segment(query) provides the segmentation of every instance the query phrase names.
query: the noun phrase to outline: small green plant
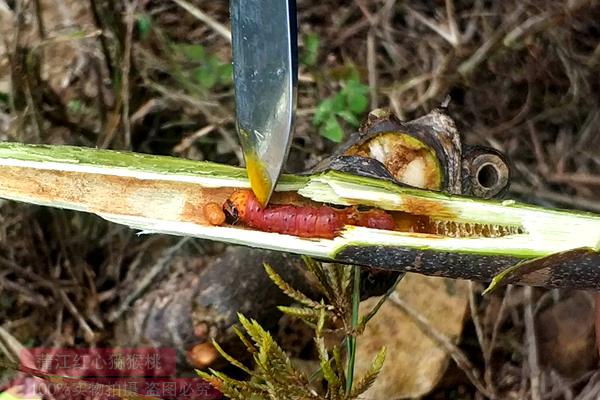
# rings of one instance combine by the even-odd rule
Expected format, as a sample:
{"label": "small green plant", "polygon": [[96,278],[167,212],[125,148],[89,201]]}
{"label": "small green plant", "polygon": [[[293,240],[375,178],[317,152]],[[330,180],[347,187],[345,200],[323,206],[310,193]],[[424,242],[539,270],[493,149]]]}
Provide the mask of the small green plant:
{"label": "small green plant", "polygon": [[[341,80],[341,88],[338,93],[320,102],[314,115],[313,124],[319,129],[321,134],[328,139],[334,142],[341,142],[344,136],[342,126],[338,118],[340,118],[353,127],[358,127],[359,123],[359,117],[364,113],[368,106],[368,87],[360,83],[358,72],[354,66],[350,65],[345,68],[345,73]],[[300,62],[305,66],[311,69],[317,64],[321,42],[319,35],[315,33],[310,33],[304,37],[302,52],[300,58]]]}
{"label": "small green plant", "polygon": [[353,127],[359,127],[359,118],[367,109],[369,102],[368,95],[369,91],[368,87],[359,81],[357,74],[354,74],[341,83],[342,87],[338,93],[320,102],[315,113],[313,121],[314,125],[319,128],[322,135],[333,142],[341,142],[344,135],[342,127],[338,118],[340,118]]}
{"label": "small green plant", "polygon": [[211,89],[217,86],[222,86],[231,85],[233,78],[233,71],[231,63],[224,63],[215,56],[207,53],[204,47],[199,44],[179,44],[176,47],[185,59],[185,64],[189,64],[191,68],[189,73],[191,80],[198,84],[205,89]]}
{"label": "small green plant", "polygon": [[[214,341],[214,346],[226,360],[249,375],[250,380],[238,380],[211,369],[209,373],[198,371],[199,375],[210,382],[224,394],[233,399],[266,399],[289,400],[311,399],[318,400],[345,400],[356,399],[374,383],[383,365],[385,357],[385,348],[382,348],[374,358],[369,368],[359,380],[353,380],[354,360],[354,351],[356,336],[362,332],[367,321],[380,306],[383,300],[359,322],[358,316],[359,286],[359,271],[358,267],[333,264],[326,267],[309,258],[305,258],[306,265],[323,297],[320,301],[312,299],[289,285],[268,265],[263,266],[271,280],[287,295],[298,304],[291,307],[278,307],[283,313],[300,319],[313,328],[315,333],[314,337],[320,368],[309,376],[297,369],[284,351],[274,340],[270,333],[263,329],[258,322],[239,315],[241,329],[235,329],[236,334],[252,355],[255,367],[251,369],[228,354]],[[324,333],[328,333],[333,337],[341,337],[340,342],[328,348],[324,338]],[[348,351],[344,359],[344,345]]]}

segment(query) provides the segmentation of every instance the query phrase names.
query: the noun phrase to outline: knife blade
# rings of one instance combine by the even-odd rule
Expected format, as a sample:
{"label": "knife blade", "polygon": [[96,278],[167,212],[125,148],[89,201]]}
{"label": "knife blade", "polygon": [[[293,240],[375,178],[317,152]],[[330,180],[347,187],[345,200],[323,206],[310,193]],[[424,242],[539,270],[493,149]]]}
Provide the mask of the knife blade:
{"label": "knife blade", "polygon": [[268,202],[288,155],[293,133],[297,91],[297,30],[295,0],[231,0],[230,7],[232,30],[232,44],[236,111],[236,127],[244,155],[247,171],[252,189],[263,206]]}

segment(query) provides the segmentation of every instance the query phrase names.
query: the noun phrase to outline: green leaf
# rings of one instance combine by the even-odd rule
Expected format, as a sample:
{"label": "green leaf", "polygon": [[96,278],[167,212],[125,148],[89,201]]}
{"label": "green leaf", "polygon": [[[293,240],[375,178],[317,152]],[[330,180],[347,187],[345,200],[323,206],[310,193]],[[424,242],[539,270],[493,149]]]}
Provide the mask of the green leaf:
{"label": "green leaf", "polygon": [[204,61],[206,58],[206,52],[203,46],[198,44],[179,44],[177,47],[182,54],[190,61]]}
{"label": "green leaf", "polygon": [[323,129],[321,132],[324,137],[334,142],[338,143],[342,141],[343,137],[343,131],[339,123],[334,115],[331,115],[327,120]]}
{"label": "green leaf", "polygon": [[346,100],[345,96],[342,92],[338,92],[333,98],[332,111],[336,113],[343,111],[346,109]]}
{"label": "green leaf", "polygon": [[366,111],[367,107],[368,109],[369,99],[364,95],[360,94],[350,93],[347,98],[348,107],[352,113],[356,114],[360,114]]}
{"label": "green leaf", "polygon": [[254,354],[258,351],[255,347],[241,330],[236,326],[234,326],[233,329],[234,332],[245,346],[247,350],[250,354]]}
{"label": "green leaf", "polygon": [[264,330],[256,321],[247,319],[242,313],[238,313],[238,318],[241,324],[248,334],[252,340],[257,345],[261,345],[263,336],[267,334]]}
{"label": "green leaf", "polygon": [[314,323],[314,321],[318,319],[320,312],[319,310],[313,308],[303,307],[296,307],[280,306],[276,307],[283,313],[294,317],[299,318],[308,322]]}
{"label": "green leaf", "polygon": [[324,329],[325,323],[326,315],[323,302],[321,303],[323,306],[319,311],[318,320],[316,328],[316,334],[317,336],[321,336],[322,330]]}
{"label": "green leaf", "polygon": [[369,93],[369,88],[368,86],[363,84],[357,79],[351,79],[347,81],[347,83],[344,88],[347,93],[350,93],[366,95]]}
{"label": "green leaf", "polygon": [[354,127],[359,127],[360,123],[357,117],[351,112],[347,110],[339,111],[336,115],[338,116]]}
{"label": "green leaf", "polygon": [[361,273],[360,268],[356,265],[351,267],[354,273],[352,297],[351,325],[353,332],[346,335],[347,343],[347,361],[346,378],[347,376],[346,385],[346,394],[350,394],[352,389],[356,357],[356,350],[357,338],[355,329],[358,327],[360,295],[360,281]]}
{"label": "green leaf", "polygon": [[348,72],[347,81],[351,81],[360,82],[360,75],[358,70],[354,64],[350,64],[349,66],[348,64]]}
{"label": "green leaf", "polygon": [[231,364],[235,366],[250,375],[255,375],[254,373],[243,364],[224,351],[224,350],[213,338],[212,343],[217,352]]}
{"label": "green leaf", "polygon": [[353,399],[357,398],[372,386],[376,379],[383,366],[385,359],[386,348],[383,346],[374,358],[372,364],[361,379],[354,385],[349,398]]}
{"label": "green leaf", "polygon": [[301,63],[308,66],[313,66],[317,63],[319,49],[320,45],[320,37],[314,33],[310,33],[304,38],[304,42],[303,51],[301,58]]}
{"label": "green leaf", "polygon": [[340,301],[345,302],[351,295],[351,284],[352,268],[348,266],[335,263],[337,264],[329,264],[324,270],[327,281],[332,289],[332,291],[326,295],[332,304],[340,304]]}
{"label": "green leaf", "polygon": [[209,369],[212,376],[202,371],[196,370],[196,372],[201,378],[205,379],[211,383],[218,379],[221,384],[218,388],[220,392],[221,392],[230,398],[243,400],[251,398],[256,395],[265,397],[267,388],[263,385],[252,382],[236,380],[220,372],[213,369]]}
{"label": "green leaf", "polygon": [[219,80],[221,84],[226,85],[231,85],[233,82],[233,64],[229,63],[226,63],[219,66]]}
{"label": "green leaf", "polygon": [[344,368],[343,358],[341,352],[340,345],[335,345],[332,350],[335,372],[338,377],[340,381],[340,387],[338,390],[338,394],[341,395],[344,393],[344,389],[346,385],[346,372]]}
{"label": "green leaf", "polygon": [[141,15],[137,20],[137,26],[141,40],[146,40],[148,37],[152,28],[152,20],[150,16],[148,15]]}
{"label": "green leaf", "polygon": [[341,382],[335,371],[331,365],[329,356],[326,348],[324,339],[321,337],[315,338],[316,345],[318,351],[320,364],[322,373],[328,384],[331,391],[336,392],[340,386]]}
{"label": "green leaf", "polygon": [[308,256],[303,255],[302,259],[306,267],[311,274],[315,277],[315,281],[323,295],[329,296],[329,294],[333,292],[333,288],[329,284],[324,270],[322,264],[316,261],[312,258]]}
{"label": "green leaf", "polygon": [[210,64],[206,64],[194,69],[193,74],[195,80],[203,87],[207,89],[210,89],[216,85],[218,78],[218,74]]}
{"label": "green leaf", "polygon": [[356,81],[353,80],[348,82],[343,91],[347,102],[348,108],[352,113],[356,114],[360,114],[364,112],[368,108],[369,100],[367,95],[368,93],[368,87]]}
{"label": "green leaf", "polygon": [[315,308],[319,308],[321,304],[311,299],[305,295],[301,292],[293,288],[278,275],[269,264],[265,263],[263,265],[266,272],[269,277],[273,283],[279,287],[287,296],[300,303],[306,306]]}
{"label": "green leaf", "polygon": [[322,124],[333,114],[333,98],[329,98],[320,102],[315,112],[313,119],[313,123],[316,127]]}

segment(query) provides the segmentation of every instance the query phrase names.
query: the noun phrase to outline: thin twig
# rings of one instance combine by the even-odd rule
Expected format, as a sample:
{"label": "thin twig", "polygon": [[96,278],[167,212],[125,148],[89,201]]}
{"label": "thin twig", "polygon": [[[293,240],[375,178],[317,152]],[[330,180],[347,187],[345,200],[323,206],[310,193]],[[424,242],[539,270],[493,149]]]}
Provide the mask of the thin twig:
{"label": "thin twig", "polygon": [[380,298],[373,308],[364,316],[361,323],[363,329],[367,324],[372,319],[387,300],[391,294],[391,293],[395,291],[399,283],[406,274],[402,273],[398,275],[396,280],[392,286],[390,286],[384,295],[380,297]]}
{"label": "thin twig", "polygon": [[390,297],[391,304],[397,307],[409,316],[422,330],[426,334],[441,346],[450,356],[456,363],[459,368],[463,371],[469,380],[481,393],[490,398],[494,398],[493,394],[489,392],[480,378],[480,374],[476,367],[471,363],[466,355],[447,337],[435,329],[427,319],[421,315],[399,296],[397,292],[393,292]]}
{"label": "thin twig", "polygon": [[373,28],[369,30],[367,37],[367,59],[368,75],[368,79],[370,94],[370,103],[371,109],[376,109],[379,107],[378,96],[378,77],[376,53],[375,35],[375,31]]}
{"label": "thin twig", "polygon": [[405,7],[409,12],[415,19],[423,24],[436,33],[454,47],[456,47],[458,43],[455,42],[455,37],[444,27],[443,27],[435,21],[434,21],[415,10],[407,6]]}
{"label": "thin twig", "polygon": [[128,1],[126,5],[126,30],[124,52],[124,60],[122,64],[122,74],[121,95],[123,108],[122,113],[122,119],[124,131],[124,147],[128,150],[131,146],[131,131],[130,108],[130,75],[132,56],[132,43],[134,20],[134,13],[138,6],[137,0]]}
{"label": "thin twig", "polygon": [[476,289],[474,281],[468,281],[469,291],[469,305],[471,317],[476,333],[477,338],[484,357],[484,380],[488,386],[490,392],[495,395],[495,389],[493,385],[491,385],[492,381],[491,376],[492,369],[490,364],[493,345],[487,342],[477,308],[475,294]]}
{"label": "thin twig", "polygon": [[575,0],[571,1],[565,2],[565,7],[556,12],[543,12],[532,17],[517,26],[506,35],[503,41],[504,45],[508,47],[512,46],[516,43],[522,41],[524,37],[543,31],[561,22],[565,18],[572,16],[572,14],[583,9],[593,1],[589,0]]}
{"label": "thin twig", "polygon": [[25,346],[19,342],[16,338],[5,329],[0,326],[0,344],[2,344],[4,348],[5,354],[10,361],[16,362],[24,349],[25,351]]}
{"label": "thin twig", "polygon": [[529,373],[531,389],[531,400],[541,400],[541,374],[539,364],[537,343],[533,315],[533,291],[532,287],[528,286],[524,288],[525,306],[524,314],[525,332],[525,341],[528,351],[528,357]]}
{"label": "thin twig", "polygon": [[466,76],[471,74],[481,63],[488,59],[492,51],[500,45],[508,28],[514,26],[525,10],[523,6],[519,5],[513,13],[507,17],[503,24],[497,29],[495,33],[466,60],[458,67],[458,72],[462,75]]}
{"label": "thin twig", "polygon": [[452,38],[453,46],[456,47],[460,46],[462,41],[461,34],[458,28],[458,25],[456,21],[456,18],[454,2],[453,0],[446,0],[446,10],[448,22],[448,29],[449,33]]}
{"label": "thin twig", "polygon": [[600,186],[600,176],[586,173],[559,173],[547,176],[546,180],[553,183],[565,183],[573,185],[581,185]]}
{"label": "thin twig", "polygon": [[493,373],[494,372],[491,363],[492,357],[501,323],[504,321],[504,316],[510,298],[512,293],[513,285],[508,285],[505,292],[492,329],[491,338],[487,347],[483,352],[484,360],[486,367],[484,374],[484,379],[488,387],[492,393],[496,394],[496,389],[494,384]]}
{"label": "thin twig", "polygon": [[0,280],[0,294],[4,288],[5,289],[17,292],[22,296],[23,301],[36,306],[44,308],[48,306],[49,302],[45,298],[28,288],[13,281],[4,278]]}
{"label": "thin twig", "polygon": [[575,196],[558,193],[544,189],[533,188],[517,183],[512,183],[510,189],[512,192],[524,195],[535,197],[552,202],[557,204],[566,205],[573,208],[591,211],[600,213],[600,205],[597,200],[587,199]]}
{"label": "thin twig", "polygon": [[231,42],[231,33],[229,29],[198,8],[188,2],[184,0],[171,0],[175,3],[187,11],[199,20],[203,22],[211,28],[218,34],[229,42]]}
{"label": "thin twig", "polygon": [[194,142],[201,138],[205,136],[215,129],[215,125],[209,125],[202,128],[190,135],[182,139],[180,143],[174,148],[174,153],[182,153],[186,151],[190,147],[194,144]]}
{"label": "thin twig", "polygon": [[[114,84],[115,74],[115,70],[111,54],[109,45],[108,40],[104,33],[100,35],[100,43],[102,51],[106,65],[110,78]],[[97,2],[97,0],[89,0],[91,5],[90,9],[91,9],[95,24],[97,28],[103,31],[105,27],[102,20],[100,6]]]}
{"label": "thin twig", "polygon": [[190,238],[187,237],[180,240],[174,245],[164,251],[162,255],[147,273],[143,277],[137,286],[132,290],[115,310],[109,314],[107,319],[109,322],[113,322],[120,318],[123,313],[128,310],[130,305],[159,277],[169,265],[172,259],[183,245],[188,242]]}
{"label": "thin twig", "polygon": [[34,6],[35,10],[36,20],[38,27],[39,34],[42,41],[46,39],[47,36],[44,22],[42,10],[43,10],[40,0],[34,0]]}
{"label": "thin twig", "polygon": [[34,272],[21,266],[13,261],[0,256],[0,264],[4,268],[8,269],[12,272],[30,280],[36,283],[37,285],[51,289],[56,289],[56,284]]}
{"label": "thin twig", "polygon": [[75,318],[84,332],[84,338],[87,343],[93,343],[96,339],[96,335],[78,309],[68,297],[66,293],[63,289],[59,289],[58,293],[60,296],[63,303],[67,309]]}

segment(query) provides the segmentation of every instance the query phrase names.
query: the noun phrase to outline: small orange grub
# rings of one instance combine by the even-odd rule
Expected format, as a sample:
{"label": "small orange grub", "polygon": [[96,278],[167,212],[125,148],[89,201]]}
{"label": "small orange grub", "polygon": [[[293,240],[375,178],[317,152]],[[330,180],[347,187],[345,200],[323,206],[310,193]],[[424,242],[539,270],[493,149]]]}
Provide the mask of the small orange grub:
{"label": "small orange grub", "polygon": [[187,355],[190,362],[194,367],[203,369],[209,366],[215,362],[219,356],[218,352],[212,344],[207,342],[197,344],[189,351]]}
{"label": "small orange grub", "polygon": [[225,214],[222,208],[222,206],[215,202],[208,202],[204,207],[204,215],[207,220],[210,224],[215,226],[219,226],[225,223],[225,218],[226,220]]}

